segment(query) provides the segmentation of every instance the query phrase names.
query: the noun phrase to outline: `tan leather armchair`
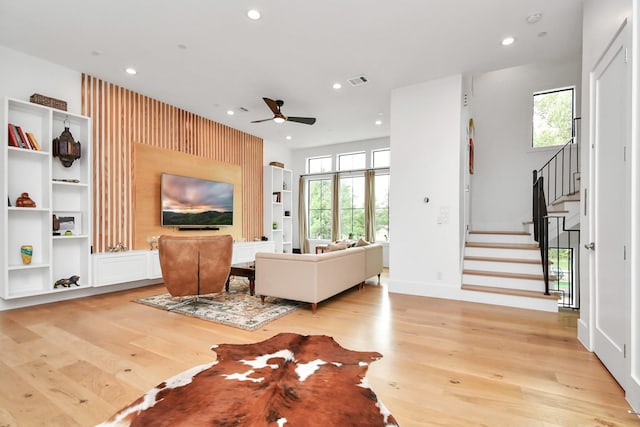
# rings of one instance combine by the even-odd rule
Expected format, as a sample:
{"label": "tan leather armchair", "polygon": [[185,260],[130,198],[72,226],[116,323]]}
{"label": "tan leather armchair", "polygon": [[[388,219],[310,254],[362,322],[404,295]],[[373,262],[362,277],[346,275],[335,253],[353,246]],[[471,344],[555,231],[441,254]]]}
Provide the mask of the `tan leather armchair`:
{"label": "tan leather armchair", "polygon": [[224,289],[230,270],[233,247],[233,241],[231,235],[201,236],[193,236],[187,237],[163,235],[158,240],[159,257],[163,280],[168,291],[174,297],[192,296],[168,308],[170,310],[196,302],[212,303],[213,302],[200,296],[221,292]]}

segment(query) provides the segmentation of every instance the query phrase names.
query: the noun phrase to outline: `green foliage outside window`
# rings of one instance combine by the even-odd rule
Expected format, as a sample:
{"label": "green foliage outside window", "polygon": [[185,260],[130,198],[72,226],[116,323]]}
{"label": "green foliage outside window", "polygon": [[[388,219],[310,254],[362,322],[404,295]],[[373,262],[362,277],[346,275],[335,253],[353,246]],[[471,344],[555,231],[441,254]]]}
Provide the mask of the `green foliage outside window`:
{"label": "green foliage outside window", "polygon": [[309,226],[309,238],[320,239],[331,239],[331,180],[325,179],[320,180],[313,180],[309,181],[308,196]]}
{"label": "green foliage outside window", "polygon": [[550,92],[534,94],[533,99],[533,148],[563,145],[571,139],[572,135],[572,127],[574,104],[574,88]]}
{"label": "green foliage outside window", "polygon": [[365,231],[364,204],[364,177],[358,177],[340,178],[340,224],[341,238],[364,238]]}

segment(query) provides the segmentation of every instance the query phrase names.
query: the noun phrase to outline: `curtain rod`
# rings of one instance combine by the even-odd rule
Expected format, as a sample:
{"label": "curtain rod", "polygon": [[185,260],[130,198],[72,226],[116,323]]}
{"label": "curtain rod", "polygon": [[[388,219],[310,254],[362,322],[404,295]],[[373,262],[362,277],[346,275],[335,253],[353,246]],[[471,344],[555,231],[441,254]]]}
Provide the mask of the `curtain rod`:
{"label": "curtain rod", "polygon": [[321,172],[311,173],[298,175],[301,177],[319,176],[323,176],[337,174],[357,173],[369,171],[376,171],[389,172],[389,167],[384,167],[380,168],[372,168],[358,169],[341,171]]}

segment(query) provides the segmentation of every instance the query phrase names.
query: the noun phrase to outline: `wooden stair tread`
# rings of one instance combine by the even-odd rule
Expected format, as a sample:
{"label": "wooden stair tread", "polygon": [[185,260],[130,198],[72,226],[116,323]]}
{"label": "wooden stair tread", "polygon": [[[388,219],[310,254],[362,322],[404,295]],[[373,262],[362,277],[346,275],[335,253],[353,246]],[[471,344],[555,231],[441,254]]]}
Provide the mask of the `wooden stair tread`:
{"label": "wooden stair tread", "polygon": [[498,277],[503,278],[521,279],[532,280],[544,280],[544,276],[541,274],[532,274],[518,273],[502,272],[479,270],[470,270],[464,269],[463,274],[482,276]]}
{"label": "wooden stair tread", "polygon": [[531,235],[531,233],[524,231],[494,231],[476,230],[472,230],[474,231],[469,231],[469,234],[490,234],[505,235],[509,235],[526,236]]}
{"label": "wooden stair tread", "polygon": [[551,203],[552,206],[558,205],[563,203],[566,202],[580,202],[580,198],[567,198],[565,199],[559,199]]}
{"label": "wooden stair tread", "polygon": [[546,295],[542,292],[529,291],[525,290],[514,289],[494,287],[486,286],[472,285],[462,284],[462,289],[465,290],[491,293],[508,295],[544,299],[549,299],[556,300],[560,299],[560,295]]}
{"label": "wooden stair tread", "polygon": [[466,247],[492,248],[503,249],[512,249],[533,250],[531,249],[539,250],[538,244],[529,244],[507,243],[495,243],[473,242],[467,242]]}
{"label": "wooden stair tread", "polygon": [[498,257],[492,257],[470,256],[465,256],[463,260],[475,261],[498,262],[512,263],[533,264],[537,264],[541,265],[542,264],[541,260],[531,259],[502,258]]}

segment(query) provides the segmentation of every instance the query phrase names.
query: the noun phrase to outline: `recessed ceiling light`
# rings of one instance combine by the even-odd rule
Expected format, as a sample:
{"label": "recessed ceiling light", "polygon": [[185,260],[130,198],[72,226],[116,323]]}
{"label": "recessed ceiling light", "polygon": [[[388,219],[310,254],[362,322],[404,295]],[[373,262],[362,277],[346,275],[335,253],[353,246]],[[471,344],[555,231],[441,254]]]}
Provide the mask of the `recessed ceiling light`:
{"label": "recessed ceiling light", "polygon": [[249,18],[252,20],[256,20],[260,19],[261,15],[259,11],[254,9],[252,9],[247,12],[248,19]]}
{"label": "recessed ceiling light", "polygon": [[284,123],[285,121],[285,119],[281,117],[276,117],[272,119],[274,120],[273,121],[280,124],[280,123]]}
{"label": "recessed ceiling light", "polygon": [[233,110],[227,110],[227,115],[233,115],[235,114]]}
{"label": "recessed ceiling light", "polygon": [[288,140],[291,140],[292,138],[292,137],[288,135],[287,137],[286,135],[286,139]]}
{"label": "recessed ceiling light", "polygon": [[337,82],[333,84],[333,89],[336,89],[337,90],[341,88],[343,86],[339,83]]}
{"label": "recessed ceiling light", "polygon": [[513,38],[515,37],[509,36],[507,37],[506,37],[501,41],[501,45],[504,46],[508,46],[512,45],[515,41],[517,39]]}
{"label": "recessed ceiling light", "polygon": [[375,123],[377,125],[381,125],[382,123],[382,121],[380,120],[376,120]]}
{"label": "recessed ceiling light", "polygon": [[137,72],[134,68],[130,67],[127,67],[125,71],[129,74],[133,75],[137,74]]}
{"label": "recessed ceiling light", "polygon": [[542,13],[538,12],[528,15],[525,21],[529,24],[534,24],[540,21],[542,17]]}

